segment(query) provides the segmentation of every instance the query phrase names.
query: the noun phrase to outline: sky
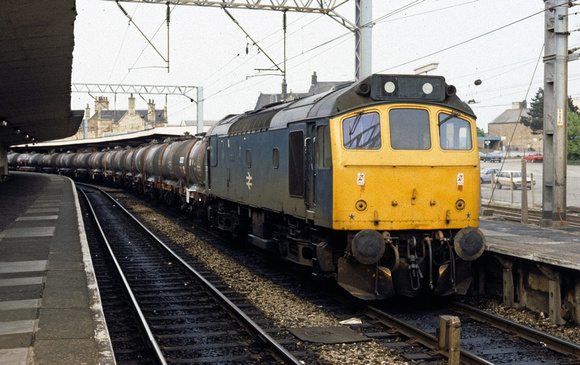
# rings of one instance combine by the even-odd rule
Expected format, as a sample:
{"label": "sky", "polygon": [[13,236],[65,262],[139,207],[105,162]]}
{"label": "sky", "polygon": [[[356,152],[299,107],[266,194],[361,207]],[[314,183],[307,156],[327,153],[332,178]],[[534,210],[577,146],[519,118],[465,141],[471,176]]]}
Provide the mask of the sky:
{"label": "sky", "polygon": [[[237,114],[253,109],[260,93],[281,93],[282,74],[275,70],[273,61],[282,69],[284,59],[283,14],[277,11],[238,9],[228,10],[244,31],[221,9],[195,6],[171,5],[169,31],[165,22],[167,10],[166,4],[120,3],[131,19],[125,15],[114,1],[94,0],[77,0],[72,82],[82,84],[193,86],[203,88],[204,98],[203,108],[205,121],[218,120],[229,114]],[[477,126],[487,131],[487,124],[515,103],[526,100],[529,104],[543,83],[544,2],[540,0],[375,0],[372,4],[373,24],[372,33],[372,73],[414,74],[414,69],[432,63],[438,63],[438,68],[428,74],[444,76],[448,83],[455,85],[459,97],[470,104],[478,118]],[[355,35],[338,22],[325,15],[309,13],[287,12],[286,77],[289,91],[304,92],[310,87],[311,75],[316,71],[319,81],[349,81],[355,78]],[[147,100],[154,99],[157,109],[167,106],[169,124],[178,124],[184,120],[196,120],[196,103],[183,96],[135,95],[137,109],[146,109]],[[94,113],[94,99],[100,96],[108,97],[111,109],[127,109],[127,94],[93,94],[73,92],[71,99],[71,109],[84,109],[88,103]],[[572,7],[569,12],[569,49],[580,46],[580,14],[575,14],[580,8]],[[569,78],[568,95],[580,99],[580,61],[569,62]],[[355,11],[353,0],[348,0],[335,11],[353,23]],[[190,96],[197,99],[194,91]]]}

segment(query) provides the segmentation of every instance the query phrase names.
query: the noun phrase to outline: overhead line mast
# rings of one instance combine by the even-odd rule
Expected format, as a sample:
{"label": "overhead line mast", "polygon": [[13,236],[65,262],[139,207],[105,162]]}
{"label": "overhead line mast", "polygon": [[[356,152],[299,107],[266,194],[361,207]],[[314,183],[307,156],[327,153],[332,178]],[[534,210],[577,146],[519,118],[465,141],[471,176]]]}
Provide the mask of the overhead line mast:
{"label": "overhead line mast", "polygon": [[568,97],[567,93],[568,79],[568,63],[569,59],[568,42],[569,33],[568,28],[568,16],[569,2],[565,0],[545,0],[545,42],[544,65],[544,96],[543,135],[544,157],[543,162],[542,215],[541,226],[567,226],[566,212],[567,204],[567,151]]}

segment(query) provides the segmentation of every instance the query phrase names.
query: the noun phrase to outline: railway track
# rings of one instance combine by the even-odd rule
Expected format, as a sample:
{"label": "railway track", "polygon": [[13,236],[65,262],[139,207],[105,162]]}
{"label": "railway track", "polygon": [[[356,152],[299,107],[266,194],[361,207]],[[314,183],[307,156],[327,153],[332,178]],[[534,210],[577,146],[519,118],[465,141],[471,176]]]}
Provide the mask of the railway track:
{"label": "railway track", "polygon": [[[301,288],[300,296],[333,314],[340,319],[355,317],[363,313],[368,316],[362,325],[351,325],[352,329],[359,331],[364,335],[384,344],[387,348],[406,346],[401,356],[408,360],[425,359],[431,363],[443,363],[446,353],[438,349],[438,340],[435,336],[438,314],[461,315],[462,348],[467,349],[462,352],[461,361],[465,363],[485,364],[494,363],[520,363],[521,361],[531,363],[580,363],[580,356],[577,345],[566,349],[569,344],[552,336],[533,330],[522,333],[524,327],[508,321],[501,326],[496,323],[503,320],[496,318],[493,324],[488,323],[493,316],[482,312],[475,315],[464,312],[468,311],[460,305],[449,306],[448,302],[436,312],[428,314],[420,314],[421,310],[402,311],[402,318],[396,310],[370,308],[360,311],[338,303],[339,299],[333,299],[333,293],[336,289],[323,289],[313,284],[309,292],[305,283],[286,278],[277,271],[268,271],[266,261],[253,268],[258,271],[262,270],[262,275],[270,278],[293,290]],[[423,350],[410,344],[420,343]],[[210,232],[205,232],[209,235],[205,240],[212,240]],[[396,331],[400,335],[390,335],[391,331]],[[237,258],[243,256],[238,251]],[[201,233],[199,229],[195,229],[197,234]],[[163,214],[172,214],[168,210]],[[281,279],[273,278],[281,275]],[[477,309],[470,312],[476,313]],[[342,297],[341,303],[345,303]]]}
{"label": "railway track", "polygon": [[[499,217],[508,221],[521,222],[522,220],[521,208],[516,208],[504,206],[484,205],[484,209],[488,210],[492,210],[494,217]],[[567,227],[575,229],[580,229],[580,217],[577,212],[567,213],[566,219]],[[542,218],[542,212],[538,210],[528,210],[528,223],[533,224],[539,225],[540,221]]]}
{"label": "railway track", "polygon": [[447,357],[449,353],[439,347],[439,340],[437,336],[438,319],[440,315],[449,315],[458,316],[461,322],[460,361],[466,364],[510,364],[517,363],[534,364],[580,364],[580,346],[553,336],[458,302],[440,302],[440,308],[414,308],[410,311],[408,307],[404,308],[379,308],[371,306],[366,307],[365,314],[371,318],[392,328],[396,331],[432,350],[436,354]]}
{"label": "railway track", "polygon": [[[119,342],[113,344],[115,352],[120,354],[122,363],[221,363],[225,362],[246,363],[273,363],[300,364],[298,360],[220,291],[191,264],[180,257],[107,194],[92,187],[82,186],[80,188],[87,200],[91,215],[108,246],[105,251],[112,253],[110,260],[120,271],[116,274],[103,274],[118,277],[117,281],[125,285],[125,295],[110,308],[121,317],[128,317],[123,303],[131,302],[130,311],[135,314],[129,324],[123,324],[119,330],[118,324],[109,323],[111,336],[118,335]],[[124,348],[131,342],[140,343],[136,348]],[[105,309],[105,316],[109,318],[114,316]],[[118,289],[109,290],[117,297]]]}

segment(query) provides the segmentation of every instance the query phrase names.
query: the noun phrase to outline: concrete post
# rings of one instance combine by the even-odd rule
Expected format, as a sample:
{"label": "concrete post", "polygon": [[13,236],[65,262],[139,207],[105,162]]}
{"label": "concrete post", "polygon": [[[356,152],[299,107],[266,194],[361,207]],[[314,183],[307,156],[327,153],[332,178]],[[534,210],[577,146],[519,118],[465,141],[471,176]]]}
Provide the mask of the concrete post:
{"label": "concrete post", "polygon": [[439,349],[448,352],[448,365],[460,365],[460,320],[457,316],[444,315],[440,315],[439,320],[438,337]]}
{"label": "concrete post", "polygon": [[543,190],[542,219],[539,223],[543,226],[559,226],[566,225],[566,192],[567,178],[566,174],[567,162],[567,109],[568,97],[567,93],[568,73],[568,16],[569,0],[545,0],[545,42],[544,65],[544,86],[543,145],[544,149],[543,170]]}
{"label": "concrete post", "polygon": [[355,15],[357,28],[355,34],[355,76],[356,80],[360,80],[372,74],[372,0],[355,0]]}

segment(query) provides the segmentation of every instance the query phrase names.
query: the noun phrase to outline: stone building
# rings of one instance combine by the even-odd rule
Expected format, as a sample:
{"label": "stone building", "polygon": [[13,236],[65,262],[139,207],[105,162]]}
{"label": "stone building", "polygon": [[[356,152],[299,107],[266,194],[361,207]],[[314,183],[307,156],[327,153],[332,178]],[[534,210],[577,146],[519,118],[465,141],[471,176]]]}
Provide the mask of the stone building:
{"label": "stone building", "polygon": [[161,109],[156,109],[153,100],[148,100],[148,110],[137,110],[135,107],[135,98],[131,95],[128,99],[128,110],[110,110],[109,105],[109,101],[107,97],[98,97],[95,101],[95,111],[91,116],[91,111],[88,104],[85,113],[85,120],[81,123],[78,132],[69,139],[99,138],[107,136],[160,127],[164,127],[167,123],[167,108]]}
{"label": "stone building", "polygon": [[525,117],[529,116],[529,109],[526,102],[516,102],[512,103],[512,108],[505,111],[493,120],[488,126],[488,133],[489,137],[493,137],[500,138],[496,148],[504,151],[508,149],[512,151],[542,151],[543,147],[543,137],[542,133],[534,134],[530,128],[520,123],[521,117]]}

